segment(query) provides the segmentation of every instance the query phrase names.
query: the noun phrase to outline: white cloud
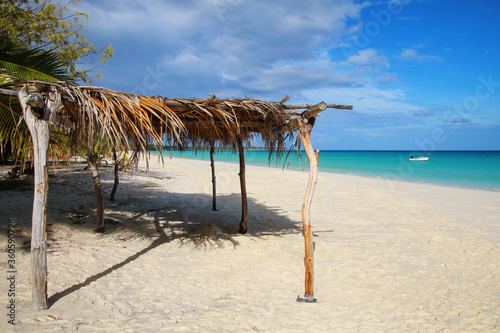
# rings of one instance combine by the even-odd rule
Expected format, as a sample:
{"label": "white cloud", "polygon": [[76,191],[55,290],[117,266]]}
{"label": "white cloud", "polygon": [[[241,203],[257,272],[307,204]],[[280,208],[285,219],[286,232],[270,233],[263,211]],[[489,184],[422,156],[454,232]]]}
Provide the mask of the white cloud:
{"label": "white cloud", "polygon": [[[409,61],[425,62],[434,61],[441,61],[442,59],[437,55],[424,54],[420,54],[419,51],[414,48],[405,48],[397,55],[394,57],[400,60]],[[419,45],[419,47],[423,47],[421,46]]]}
{"label": "white cloud", "polygon": [[397,15],[396,20],[409,21],[418,21],[422,19],[420,17],[410,16],[398,16]]}
{"label": "white cloud", "polygon": [[309,90],[304,91],[300,102],[315,103],[323,100],[328,103],[345,104],[354,104],[354,112],[359,113],[383,115],[383,114],[404,113],[412,114],[424,108],[406,102],[406,95],[405,91],[397,89],[389,89],[385,90],[370,85],[351,87],[332,87]]}
{"label": "white cloud", "polygon": [[375,82],[384,84],[387,83],[393,83],[398,81],[398,74],[396,73],[386,73],[375,79]]}
{"label": "white cloud", "polygon": [[368,48],[358,52],[358,53],[350,56],[346,62],[342,62],[342,64],[347,64],[362,67],[380,68],[381,67],[389,68],[390,66],[389,61],[388,63],[387,58],[382,55],[375,49]]}
{"label": "white cloud", "polygon": [[411,3],[414,0],[389,0],[389,4],[394,4],[402,6],[405,6]]}
{"label": "white cloud", "polygon": [[308,68],[304,66],[281,66],[264,69],[252,75],[248,75],[248,81],[242,84],[242,86],[253,90],[265,92],[266,91],[274,91],[279,90],[288,91],[292,90],[296,91],[298,88],[306,86],[312,88],[324,86],[348,86],[356,83],[356,80],[343,75],[319,68]]}
{"label": "white cloud", "polygon": [[[348,18],[359,19],[361,8],[366,5],[353,0],[340,0],[332,2],[317,0],[305,2],[301,0],[278,1],[204,0],[144,0],[139,3],[131,0],[115,1],[86,0],[78,9],[89,14],[89,21],[85,26],[85,35],[90,34],[107,43],[112,43],[116,55],[110,62],[119,57],[140,63],[140,67],[161,65],[163,71],[169,73],[170,80],[181,82],[189,81],[188,85],[194,96],[200,91],[206,92],[207,86],[216,91],[231,91],[242,89],[243,94],[252,94],[265,88],[279,95],[287,92],[280,90],[292,88],[301,83],[316,87],[322,82],[327,85],[350,84],[355,81],[335,72],[324,50],[352,32],[351,26],[358,23]],[[176,85],[166,82],[161,86],[172,90],[176,94]],[[88,40],[96,40],[91,35]],[[136,51],[141,51],[139,59]]]}
{"label": "white cloud", "polygon": [[[105,77],[98,84],[119,90],[176,97],[204,97],[214,93],[219,97],[249,97],[277,100],[288,94],[292,97],[290,103],[316,103],[320,101],[343,104],[354,104],[354,112],[326,112],[317,126],[334,123],[339,114],[347,117],[346,123],[349,128],[366,128],[369,133],[380,133],[390,127],[418,126],[428,123],[451,126],[468,120],[450,116],[445,120],[428,112],[434,101],[430,98],[426,109],[417,106],[405,95],[417,97],[419,87],[416,92],[390,89],[399,79],[411,90],[412,84],[406,75],[408,66],[390,66],[396,60],[422,63],[443,61],[442,54],[451,50],[450,45],[441,46],[436,52],[428,50],[435,45],[430,40],[416,36],[422,31],[408,35],[398,27],[416,24],[422,9],[416,1],[410,4],[411,0],[337,0],[333,1],[315,0],[251,0],[122,0],[118,1],[86,0],[80,3],[78,10],[90,14],[82,34],[100,47],[111,42],[115,53],[108,65],[99,68]],[[367,29],[367,24],[381,23],[370,13],[388,9],[390,4],[397,4],[404,11],[393,15],[390,28],[377,31]],[[326,137],[330,138],[332,130],[328,129]],[[454,15],[452,10],[445,19]],[[418,44],[423,41],[432,45]]]}
{"label": "white cloud", "polygon": [[471,123],[471,119],[462,117],[452,117],[442,120],[446,123],[456,124]]}
{"label": "white cloud", "polygon": [[257,0],[251,1],[225,0],[174,0],[170,1],[152,0],[144,0],[139,3],[133,0],[112,1],[89,0],[82,3],[79,9],[89,13],[89,28],[104,34],[110,32],[127,35],[131,33],[145,34],[141,38],[156,38],[157,43],[168,43],[168,38],[173,38],[175,42],[188,38],[190,43],[210,40],[222,35],[229,35],[266,44],[272,41],[280,43],[295,44],[295,48],[304,47],[321,39],[328,39],[338,37],[347,29],[346,21],[348,17],[358,17],[361,6],[350,0],[341,0],[330,3],[318,0],[304,2],[300,0],[284,1],[271,1]]}

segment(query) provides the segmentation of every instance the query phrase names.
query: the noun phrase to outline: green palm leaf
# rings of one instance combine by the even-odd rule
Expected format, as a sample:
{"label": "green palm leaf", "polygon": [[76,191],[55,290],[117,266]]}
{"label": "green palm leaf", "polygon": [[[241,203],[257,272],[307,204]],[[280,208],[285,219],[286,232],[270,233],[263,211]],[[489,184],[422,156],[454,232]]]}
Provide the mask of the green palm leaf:
{"label": "green palm leaf", "polygon": [[0,49],[0,64],[1,74],[22,80],[57,81],[64,81],[71,82],[71,79],[62,63],[58,60],[57,55],[50,51],[44,51],[38,48],[34,49],[28,50],[12,50]]}
{"label": "green palm leaf", "polygon": [[[16,80],[36,80],[53,82],[58,81],[71,81],[63,65],[58,61],[57,57],[54,53],[37,48],[29,50],[16,50],[0,49],[0,87],[11,87],[15,84]],[[31,148],[31,136],[24,122],[20,121],[22,116],[22,109],[16,96],[12,96],[0,95],[0,149],[3,154],[12,154],[17,158],[25,161]],[[5,151],[8,146],[11,151]]]}

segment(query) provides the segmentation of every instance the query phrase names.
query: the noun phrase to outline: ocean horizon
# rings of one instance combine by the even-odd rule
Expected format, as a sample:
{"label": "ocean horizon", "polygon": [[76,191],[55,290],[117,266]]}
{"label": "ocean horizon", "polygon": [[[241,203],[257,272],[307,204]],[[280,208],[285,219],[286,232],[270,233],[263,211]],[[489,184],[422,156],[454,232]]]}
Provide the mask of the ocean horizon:
{"label": "ocean horizon", "polygon": [[[343,174],[351,174],[370,177],[402,181],[430,183],[443,185],[476,188],[489,190],[500,191],[500,151],[493,150],[447,150],[426,152],[410,150],[321,150],[319,156],[319,172],[325,172]],[[300,155],[296,151],[292,152],[285,162],[286,152],[279,159],[274,156],[270,161],[268,150],[247,148],[245,152],[245,160],[247,164],[299,170],[309,170],[306,154],[302,151]],[[183,158],[209,160],[210,155],[208,150],[195,150],[174,151],[164,150],[161,155]],[[232,151],[218,151],[215,152],[215,162],[220,161],[238,163],[238,154]],[[409,161],[410,156],[419,157],[424,156],[429,157],[429,161]]]}

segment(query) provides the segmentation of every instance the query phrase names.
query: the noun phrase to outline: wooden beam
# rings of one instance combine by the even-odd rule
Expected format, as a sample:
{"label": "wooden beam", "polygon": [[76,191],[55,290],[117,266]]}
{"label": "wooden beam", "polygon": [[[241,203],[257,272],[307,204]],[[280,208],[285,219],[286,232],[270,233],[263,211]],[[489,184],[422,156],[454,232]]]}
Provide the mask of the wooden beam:
{"label": "wooden beam", "polygon": [[[316,104],[287,104],[273,103],[279,108],[292,110],[297,109],[309,109],[313,108]],[[199,109],[196,105],[192,103],[183,103],[176,100],[170,100],[168,99],[161,102],[167,106],[189,107],[187,108]],[[330,108],[339,109],[343,109],[352,110],[353,106],[351,105],[329,104],[322,102],[326,105],[325,109]],[[223,109],[230,109],[232,108],[225,104],[214,104],[211,106]]]}
{"label": "wooden beam", "polygon": [[18,96],[18,92],[19,90],[8,89],[0,88],[0,94],[4,95],[17,96]]}
{"label": "wooden beam", "polygon": [[[286,104],[282,104],[281,107],[285,109],[308,109],[313,107],[317,104],[296,104],[292,105]],[[330,104],[326,104],[326,108],[343,109],[351,110],[353,109],[353,105],[346,105],[332,104],[328,103]]]}
{"label": "wooden beam", "polygon": [[[316,104],[282,104],[289,99],[288,94],[282,101],[275,103],[279,108],[292,110],[297,109],[309,109]],[[167,106],[190,107],[188,108],[198,109],[194,103],[184,103],[176,100],[170,99],[165,99],[161,102]],[[215,107],[223,109],[228,109],[232,108],[224,104],[212,104],[214,100],[215,100],[215,95],[211,95],[207,100],[201,104],[203,105],[207,105],[211,104]],[[326,104],[326,108],[343,109],[352,110],[354,106],[350,105],[345,105],[329,103]],[[0,88],[0,94],[13,96],[17,95],[17,90],[6,89]],[[63,99],[68,102],[75,102],[77,101],[67,96],[62,96],[62,100]],[[94,89],[104,89],[100,87],[79,86],[79,88]]]}
{"label": "wooden beam", "polygon": [[[344,109],[352,109],[352,106],[348,105],[326,104],[328,103],[323,102],[316,104],[288,105],[287,108],[291,109],[295,109],[310,107],[301,113],[297,113],[297,116],[301,114],[304,119],[309,119],[314,116],[327,109],[334,106],[340,106],[337,108]],[[296,117],[287,123],[279,126],[274,129],[275,132],[282,132],[293,131],[298,129],[298,123]],[[205,124],[208,126],[213,126],[214,122],[217,123],[217,120],[206,121],[202,121],[195,119],[184,118],[181,116],[182,121],[186,124]],[[256,121],[256,123],[264,123],[264,119],[260,121]],[[254,127],[254,125],[247,125],[251,127]]]}
{"label": "wooden beam", "polygon": [[277,103],[281,105],[282,104],[283,104],[291,98],[289,97],[291,96],[287,95],[279,102]]}
{"label": "wooden beam", "polygon": [[215,94],[213,94],[201,104],[205,105],[209,105],[213,103],[213,102],[216,98]]}
{"label": "wooden beam", "polygon": [[[280,108],[287,109],[309,109],[313,107],[318,104],[284,104],[281,102],[275,103]],[[195,108],[195,105],[192,103],[185,103],[175,100],[169,99],[165,99],[161,102],[168,106],[191,107]],[[352,110],[354,106],[350,105],[345,105],[328,103],[327,105],[325,102],[326,108],[345,109]],[[223,109],[230,109],[229,105],[223,104],[216,104],[212,105]],[[287,100],[286,96],[282,101]],[[213,103],[213,100],[209,101]]]}

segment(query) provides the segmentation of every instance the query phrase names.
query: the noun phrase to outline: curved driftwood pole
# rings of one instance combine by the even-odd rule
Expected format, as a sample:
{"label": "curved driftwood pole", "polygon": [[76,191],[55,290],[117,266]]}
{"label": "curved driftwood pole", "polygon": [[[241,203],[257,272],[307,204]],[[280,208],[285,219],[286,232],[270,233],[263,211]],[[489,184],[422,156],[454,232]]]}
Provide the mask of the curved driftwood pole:
{"label": "curved driftwood pole", "polygon": [[302,209],[302,217],[305,246],[305,291],[304,298],[298,297],[297,302],[314,302],[318,301],[314,297],[314,244],[312,241],[312,233],[310,217],[310,209],[315,188],[317,183],[318,175],[318,157],[319,151],[315,153],[310,140],[310,135],[317,117],[319,113],[333,106],[345,109],[352,109],[352,106],[342,106],[323,103],[312,105],[298,116],[290,121],[274,129],[277,132],[281,132],[299,129],[302,142],[310,164],[310,172]]}
{"label": "curved driftwood pole", "polygon": [[[46,215],[48,192],[49,185],[48,180],[48,150],[51,127],[50,123],[60,105],[60,95],[55,92],[48,92],[49,96],[45,99],[40,94],[30,94],[24,89],[18,90],[18,97],[21,104],[25,121],[31,134],[34,152],[34,192],[32,216],[31,254],[32,274],[32,296],[33,308],[37,310],[44,310],[49,308],[47,293],[47,255],[46,232]],[[40,100],[43,101],[40,109],[37,104]]]}
{"label": "curved driftwood pole", "polygon": [[312,107],[296,118],[305,152],[309,160],[310,168],[310,172],[302,209],[302,217],[305,246],[305,292],[303,300],[300,297],[296,300],[307,302],[316,302],[314,295],[314,244],[312,240],[312,234],[310,216],[310,209],[318,177],[318,156],[315,152],[311,144],[310,135],[318,113],[326,109],[326,103],[321,103]]}
{"label": "curved driftwood pole", "polygon": [[303,120],[299,118],[299,125],[301,129],[301,136],[303,145],[310,164],[310,171],[309,178],[303,205],[302,206],[302,215],[303,229],[305,244],[305,293],[304,297],[306,301],[315,301],[313,292],[314,286],[314,248],[312,240],[312,234],[310,218],[310,208],[318,176],[318,161],[310,140],[310,131],[303,130]]}

